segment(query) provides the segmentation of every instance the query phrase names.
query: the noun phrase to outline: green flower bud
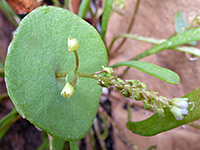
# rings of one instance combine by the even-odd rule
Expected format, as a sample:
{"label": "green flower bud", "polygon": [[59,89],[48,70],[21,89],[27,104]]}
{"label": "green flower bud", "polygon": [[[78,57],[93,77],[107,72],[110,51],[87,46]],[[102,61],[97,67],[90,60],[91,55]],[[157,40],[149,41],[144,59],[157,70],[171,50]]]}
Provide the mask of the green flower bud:
{"label": "green flower bud", "polygon": [[73,95],[74,91],[74,87],[68,82],[67,82],[64,87],[61,93],[61,95],[65,98],[69,98]]}
{"label": "green flower bud", "polygon": [[114,74],[113,68],[111,67],[106,67],[102,66],[103,70],[107,73],[112,75],[113,74]]}
{"label": "green flower bud", "polygon": [[68,37],[68,49],[69,53],[75,51],[77,51],[79,47],[79,44],[76,38],[74,38]]}
{"label": "green flower bud", "polygon": [[146,100],[143,100],[145,110],[151,109],[152,107],[151,103],[150,105]]}
{"label": "green flower bud", "polygon": [[125,97],[130,98],[132,95],[133,94],[129,91],[123,89],[123,90],[120,91],[121,94]]}
{"label": "green flower bud", "polygon": [[170,109],[171,112],[177,120],[182,120],[183,119],[183,115],[182,114],[181,109],[175,106],[172,106]]}
{"label": "green flower bud", "polygon": [[134,99],[138,101],[139,100],[143,100],[143,99],[140,94],[139,92],[135,92],[133,96]]}
{"label": "green flower bud", "polygon": [[164,111],[164,109],[162,108],[157,108],[156,111],[158,114],[159,115],[163,117],[165,116]]}

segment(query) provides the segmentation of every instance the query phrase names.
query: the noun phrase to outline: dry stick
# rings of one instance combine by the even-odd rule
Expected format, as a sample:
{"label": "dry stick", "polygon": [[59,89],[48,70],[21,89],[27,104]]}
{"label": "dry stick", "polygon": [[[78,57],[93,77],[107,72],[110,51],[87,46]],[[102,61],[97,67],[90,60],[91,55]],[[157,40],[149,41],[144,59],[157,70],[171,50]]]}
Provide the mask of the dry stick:
{"label": "dry stick", "polygon": [[92,26],[95,27],[96,27],[97,21],[98,23],[98,18],[97,18],[99,7],[100,9],[101,0],[97,0],[96,7],[96,11],[93,17]]}
{"label": "dry stick", "polygon": [[106,150],[106,147],[104,142],[101,138],[100,135],[101,137],[100,132],[98,125],[98,121],[96,118],[94,121],[94,128],[99,142],[101,146],[102,150]]}
{"label": "dry stick", "polygon": [[[91,138],[90,133],[88,133],[85,138],[86,148],[86,150],[93,150],[94,149],[92,145],[92,144],[91,140],[92,142]],[[89,132],[90,132],[90,131],[89,130]]]}
{"label": "dry stick", "polygon": [[125,140],[127,144],[128,142],[129,146],[130,144],[132,148],[136,150],[138,149],[136,145],[134,145],[128,137],[122,130],[114,120],[106,113],[100,105],[99,104],[99,108],[98,111],[102,113],[102,115],[106,116],[105,117],[110,123],[118,132]]}
{"label": "dry stick", "polygon": [[[130,33],[131,30],[135,21],[136,16],[138,11],[140,2],[142,0],[137,0],[135,8],[132,15],[131,21],[128,28],[126,33]],[[117,53],[119,50],[123,45],[126,41],[128,39],[124,38],[123,39],[120,43],[118,47],[114,50],[115,55],[113,55],[113,57],[117,54],[119,53]]]}

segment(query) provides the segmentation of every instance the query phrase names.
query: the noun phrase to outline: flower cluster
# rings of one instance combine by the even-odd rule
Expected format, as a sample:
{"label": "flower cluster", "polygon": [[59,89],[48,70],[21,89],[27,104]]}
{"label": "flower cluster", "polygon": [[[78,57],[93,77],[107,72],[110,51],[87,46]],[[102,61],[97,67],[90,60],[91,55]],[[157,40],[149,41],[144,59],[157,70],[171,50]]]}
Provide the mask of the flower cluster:
{"label": "flower cluster", "polygon": [[188,105],[188,98],[173,98],[172,101],[172,105],[170,109],[171,112],[177,120],[181,120],[185,117],[182,115],[187,115],[188,113],[188,109],[187,111]]}

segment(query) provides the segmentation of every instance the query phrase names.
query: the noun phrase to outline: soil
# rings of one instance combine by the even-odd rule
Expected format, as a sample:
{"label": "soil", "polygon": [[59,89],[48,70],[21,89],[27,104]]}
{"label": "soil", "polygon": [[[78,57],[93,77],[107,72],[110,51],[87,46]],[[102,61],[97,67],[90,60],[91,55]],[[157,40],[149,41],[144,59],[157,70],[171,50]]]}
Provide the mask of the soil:
{"label": "soil", "polygon": [[[189,61],[187,56],[183,53],[171,50],[166,50],[154,55],[142,59],[142,61],[149,62],[172,70],[179,74],[181,78],[181,85],[171,85],[135,69],[132,69],[123,77],[127,79],[137,79],[147,84],[150,89],[160,92],[160,94],[169,98],[176,97],[180,97],[200,86],[200,59],[193,61]],[[199,6],[200,0],[192,0],[188,1],[182,0],[172,0],[164,1],[156,0],[152,1],[148,0],[142,0],[139,9],[134,25],[131,31],[132,34],[136,34],[148,37],[152,37],[160,39],[169,37],[175,32],[174,25],[174,16],[177,11],[184,11],[187,21],[190,22],[195,15],[200,13]],[[127,110],[124,106],[124,103],[131,100],[126,99],[116,92],[112,92],[111,95],[118,98],[110,98],[109,103],[103,104],[104,108],[108,107],[107,111],[113,118],[132,142],[139,147],[140,150],[145,150],[152,146],[156,147],[159,150],[199,150],[200,146],[199,142],[200,138],[200,131],[193,128],[187,125],[150,137],[145,137],[134,134],[126,129],[125,125],[127,121]],[[23,119],[20,119],[14,123],[0,142],[0,150],[33,150],[42,144],[42,136],[40,131],[27,121]],[[130,21],[132,12],[136,1],[131,0],[127,0],[125,9],[123,11],[122,9],[123,17],[113,12],[110,20],[106,37],[106,45],[109,45],[114,36],[125,32]],[[128,39],[122,47],[119,55],[118,55],[110,61],[110,65],[114,64],[118,62],[125,61],[135,56],[151,47],[153,45]],[[2,47],[2,55],[0,55],[1,60],[4,62],[8,46],[12,38],[12,33],[15,29],[0,9],[0,50]],[[130,149],[130,145],[126,143],[115,129],[111,127],[109,136],[106,143],[109,150],[121,150]],[[132,114],[132,120],[142,120],[149,117],[152,113],[142,109],[143,104],[132,101],[131,102],[133,106],[131,110]],[[9,99],[4,99],[0,104],[0,118],[11,111],[13,104]],[[75,0],[70,3],[70,7],[76,14],[78,9],[77,4],[79,4],[81,0]],[[0,77],[0,94],[6,92],[6,87],[3,79]],[[85,139],[80,142],[82,149],[86,149]],[[120,74],[123,70],[123,66],[121,69],[117,68],[116,70],[116,74]],[[115,44],[115,48],[120,41],[120,40]],[[198,119],[195,123],[200,123]],[[200,45],[199,42],[197,48]]]}

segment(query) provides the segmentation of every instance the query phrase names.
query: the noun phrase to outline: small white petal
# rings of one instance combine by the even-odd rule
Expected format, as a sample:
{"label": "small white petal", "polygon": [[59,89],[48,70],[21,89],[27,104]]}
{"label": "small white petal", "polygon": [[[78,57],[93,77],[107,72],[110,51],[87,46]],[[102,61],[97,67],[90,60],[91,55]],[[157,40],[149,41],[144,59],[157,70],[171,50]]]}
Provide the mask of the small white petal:
{"label": "small white petal", "polygon": [[186,109],[180,109],[182,115],[183,114],[185,115],[188,114],[188,110]]}
{"label": "small white petal", "polygon": [[181,109],[175,106],[172,106],[170,109],[171,112],[177,120],[182,120],[183,119],[183,115],[182,114]]}
{"label": "small white petal", "polygon": [[187,109],[188,107],[188,102],[186,101],[180,101],[182,102],[177,102],[175,105],[183,109]]}

